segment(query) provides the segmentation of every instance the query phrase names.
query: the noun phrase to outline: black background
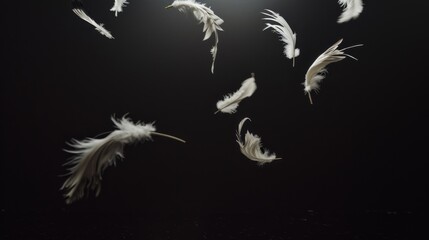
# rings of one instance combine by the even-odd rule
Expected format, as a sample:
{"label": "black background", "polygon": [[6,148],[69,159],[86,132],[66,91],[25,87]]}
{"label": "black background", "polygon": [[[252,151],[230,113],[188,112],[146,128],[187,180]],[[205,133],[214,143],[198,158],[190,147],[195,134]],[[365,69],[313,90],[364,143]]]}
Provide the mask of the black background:
{"label": "black background", "polygon": [[[114,1],[84,1],[88,14],[97,22],[102,22],[116,39],[110,40],[96,32],[91,26],[74,15],[68,1],[20,1],[3,15],[1,100],[2,108],[1,147],[1,239],[235,239],[406,239],[418,229],[418,218],[426,212],[428,183],[426,174],[428,110],[425,91],[428,46],[424,39],[426,18],[420,11],[429,6],[421,0],[414,4],[398,1],[365,1],[364,10],[358,19],[342,24],[335,23],[342,10],[336,1],[300,0],[204,0],[225,22],[222,26],[214,75],[210,71],[212,38],[203,42],[202,26],[189,14],[183,14],[174,9],[164,9],[171,1],[132,1],[117,18],[109,11]],[[133,121],[154,122],[158,130],[188,140],[185,144],[157,137],[153,141],[126,146],[124,160],[104,171],[102,192],[96,199],[93,193],[70,205],[66,205],[59,189],[64,181],[66,170],[62,165],[72,156],[64,151],[70,138],[82,139],[113,130],[112,115],[120,117],[127,113]],[[328,66],[329,73],[321,85],[320,94],[313,94],[314,105],[310,105],[302,85],[307,69],[318,56],[340,38],[344,39],[341,48],[363,42],[364,47],[349,50],[359,61],[348,59]],[[235,141],[235,132],[240,119],[250,117],[244,128],[262,137],[263,145],[284,159],[260,167],[243,156]],[[297,34],[297,47],[302,50],[293,69],[291,61],[283,56],[283,46],[276,34],[264,30],[261,11],[267,8],[280,13]],[[258,90],[253,96],[243,101],[235,114],[214,114],[216,102],[237,89],[254,71]]]}

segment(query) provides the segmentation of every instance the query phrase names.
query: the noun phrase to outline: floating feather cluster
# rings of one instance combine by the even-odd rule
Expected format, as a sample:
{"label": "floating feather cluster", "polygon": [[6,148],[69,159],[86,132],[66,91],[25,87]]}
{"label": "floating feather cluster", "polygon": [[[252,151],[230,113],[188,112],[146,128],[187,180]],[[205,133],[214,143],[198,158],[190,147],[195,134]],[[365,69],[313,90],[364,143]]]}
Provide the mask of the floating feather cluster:
{"label": "floating feather cluster", "polygon": [[288,58],[293,60],[293,66],[295,66],[295,58],[299,56],[300,50],[294,46],[296,46],[296,33],[293,32],[289,25],[283,17],[271,10],[266,9],[267,13],[261,13],[269,17],[262,19],[264,20],[273,21],[278,24],[266,23],[266,27],[262,30],[270,29],[271,28],[274,32],[279,34],[281,41],[285,44],[284,49],[284,55]]}
{"label": "floating feather cluster", "polygon": [[104,138],[98,139],[90,138],[80,141],[74,139],[70,145],[75,150],[65,150],[76,155],[72,160],[65,164],[68,168],[69,172],[69,177],[64,183],[61,189],[66,191],[65,197],[67,203],[71,203],[83,197],[87,189],[95,190],[97,197],[101,189],[102,172],[109,166],[115,165],[116,160],[124,157],[123,152],[124,145],[146,140],[151,140],[152,135],[162,136],[185,142],[184,140],[166,134],[155,132],[155,128],[153,124],[134,123],[124,117],[118,121],[112,117],[112,119],[117,129]]}
{"label": "floating feather cluster", "polygon": [[267,149],[263,150],[262,147],[261,138],[258,136],[251,133],[248,130],[245,135],[244,142],[241,139],[241,132],[243,125],[246,120],[250,120],[249,118],[245,118],[240,121],[238,126],[238,130],[236,135],[237,139],[236,140],[240,147],[241,152],[249,159],[255,161],[260,165],[271,162],[275,160],[281,159],[282,158],[277,158],[275,153],[270,154]]}
{"label": "floating feather cluster", "polygon": [[344,49],[345,50],[356,47],[363,46],[360,44],[341,49],[337,49],[339,45],[344,40],[341,39],[338,41],[319,56],[313,63],[309,68],[305,76],[305,82],[303,83],[305,87],[304,90],[309,97],[310,103],[313,104],[310,91],[318,91],[320,82],[324,79],[327,72],[326,67],[328,64],[340,61],[347,57],[354,58],[352,59],[358,60],[350,55],[344,53]]}
{"label": "floating feather cluster", "polygon": [[256,91],[257,87],[255,81],[254,75],[252,72],[252,77],[245,80],[242,84],[239,90],[232,94],[226,95],[223,100],[218,101],[216,105],[218,110],[215,114],[220,111],[224,113],[229,113],[231,114],[236,112],[240,102],[245,98],[250,97]]}
{"label": "floating feather cluster", "polygon": [[213,12],[210,8],[205,6],[205,4],[200,3],[193,0],[176,0],[171,4],[165,8],[170,8],[172,7],[177,8],[180,12],[184,12],[191,11],[195,17],[199,22],[204,24],[203,31],[205,34],[203,41],[209,39],[214,32],[215,39],[215,43],[210,52],[211,52],[213,60],[211,68],[211,72],[214,73],[214,66],[216,58],[217,52],[217,47],[219,40],[217,31],[224,31],[220,26],[224,21]]}
{"label": "floating feather cluster", "polygon": [[[115,164],[117,160],[124,158],[123,149],[126,144],[147,140],[151,140],[153,135],[171,138],[182,142],[186,141],[170,135],[157,132],[153,124],[135,123],[126,118],[116,119],[111,117],[117,129],[112,132],[105,137],[100,139],[90,138],[81,141],[73,140],[69,145],[74,149],[65,151],[76,155],[70,161],[65,164],[68,168],[68,178],[60,188],[66,192],[64,196],[67,203],[71,203],[83,197],[88,189],[95,191],[97,196],[101,189],[102,172],[108,167]],[[194,0],[175,0],[168,8],[175,8],[182,12],[191,12],[198,21],[203,24],[204,41],[208,39],[214,34],[215,42],[211,50],[212,58],[211,72],[214,73],[214,66],[216,58],[219,40],[218,31],[224,31],[220,26],[224,21],[219,17],[208,7]],[[305,74],[304,90],[312,105],[311,91],[318,91],[321,82],[325,77],[327,65],[340,61],[347,57],[358,60],[352,56],[343,52],[348,49],[363,46],[360,44],[341,49],[337,49],[343,40],[341,39],[316,58]],[[294,68],[296,59],[300,54],[300,49],[296,48],[296,35],[284,18],[280,14],[265,8],[263,20],[269,21],[263,30],[270,29],[280,36],[280,40],[284,45],[283,53],[288,59],[292,59]],[[247,131],[242,141],[241,133],[244,123],[251,119],[246,117],[240,121],[236,135],[236,140],[243,155],[260,165],[266,164],[279,159],[276,154],[262,148],[261,138]],[[215,113],[220,112],[232,114],[236,112],[238,107],[242,100],[253,95],[257,88],[253,72],[251,77],[242,82],[241,87],[235,92],[224,96],[224,100],[219,100],[215,106],[219,109]],[[363,9],[362,0],[337,0],[343,9],[337,23],[343,23],[358,17]],[[111,33],[104,28],[103,24],[99,24],[89,17],[83,8],[82,0],[72,0],[72,10],[77,16],[94,26],[96,30],[108,38],[113,39]],[[116,17],[128,3],[128,0],[114,0],[114,5],[110,10],[114,12]]]}

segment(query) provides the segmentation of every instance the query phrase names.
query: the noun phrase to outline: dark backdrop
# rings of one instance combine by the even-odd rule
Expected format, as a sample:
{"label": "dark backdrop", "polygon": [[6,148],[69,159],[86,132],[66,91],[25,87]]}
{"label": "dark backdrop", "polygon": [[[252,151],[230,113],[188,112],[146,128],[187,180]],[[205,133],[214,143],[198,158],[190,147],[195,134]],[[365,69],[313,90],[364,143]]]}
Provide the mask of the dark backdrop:
{"label": "dark backdrop", "polygon": [[[132,1],[117,18],[109,10],[114,1],[84,1],[88,14],[97,22],[103,22],[116,39],[109,40],[73,14],[68,1],[21,1],[7,8],[7,14],[3,16],[1,102],[2,106],[1,206],[3,233],[12,239],[23,229],[35,228],[32,239],[44,239],[36,229],[49,223],[46,240],[54,228],[59,239],[66,239],[74,225],[95,217],[101,229],[115,231],[109,224],[114,216],[173,216],[162,219],[205,218],[212,216],[247,216],[240,219],[253,221],[251,216],[285,216],[322,212],[342,214],[351,212],[414,213],[423,211],[428,200],[426,169],[428,108],[425,93],[428,46],[423,38],[425,17],[419,12],[428,5],[422,1],[411,4],[395,1],[365,1],[364,10],[359,18],[343,24],[335,23],[342,10],[336,1],[298,0],[279,1],[271,0],[204,0],[224,21],[214,74],[210,74],[212,38],[203,42],[202,28],[190,14],[183,14],[174,9],[164,9],[171,1]],[[158,130],[187,140],[186,145],[156,136],[153,141],[126,146],[124,160],[104,172],[102,191],[96,199],[93,193],[71,205],[66,205],[59,189],[64,181],[64,164],[71,155],[63,151],[70,138],[82,139],[113,130],[112,115],[120,117],[127,113],[133,121],[154,122]],[[302,85],[307,69],[318,56],[340,38],[344,38],[342,47],[363,43],[364,47],[349,50],[359,61],[348,59],[328,66],[329,73],[321,85],[320,94],[313,94],[314,105],[310,105]],[[242,155],[235,141],[235,132],[240,119],[250,117],[244,128],[262,137],[263,145],[284,159],[260,167]],[[276,34],[264,30],[261,11],[267,8],[280,13],[297,33],[297,47],[302,50],[293,69],[291,61],[283,56],[283,46]],[[226,94],[235,91],[253,71],[256,76],[257,90],[253,96],[243,101],[235,114],[214,114],[217,102]],[[64,224],[70,228],[61,236]],[[156,223],[147,220],[145,226]],[[183,238],[193,238],[184,233]]]}

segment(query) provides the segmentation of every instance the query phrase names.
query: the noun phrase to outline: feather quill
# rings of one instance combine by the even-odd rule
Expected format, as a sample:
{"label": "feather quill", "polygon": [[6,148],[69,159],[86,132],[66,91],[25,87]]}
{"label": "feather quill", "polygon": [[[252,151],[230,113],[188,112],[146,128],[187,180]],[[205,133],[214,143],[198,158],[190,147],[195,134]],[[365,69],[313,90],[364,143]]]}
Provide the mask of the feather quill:
{"label": "feather quill", "polygon": [[99,24],[95,22],[92,18],[87,15],[83,8],[83,5],[81,1],[79,0],[72,0],[72,11],[79,17],[83,20],[94,26],[97,31],[101,34],[105,36],[110,39],[114,39],[114,38],[110,32],[104,28],[103,24],[101,23]]}
{"label": "feather quill", "polygon": [[69,144],[74,150],[64,150],[75,155],[65,166],[69,166],[68,171],[69,176],[60,189],[67,191],[64,195],[67,205],[83,197],[87,189],[95,190],[97,197],[100,192],[101,188],[102,173],[108,166],[115,165],[117,159],[121,159],[124,157],[123,152],[124,145],[146,140],[152,140],[151,136],[155,135],[167,137],[183,142],[185,141],[176,137],[156,132],[153,124],[134,123],[124,117],[118,121],[112,117],[112,120],[117,129],[105,137],[100,139],[88,138],[82,141],[74,140]]}
{"label": "feather quill", "polygon": [[239,90],[232,94],[226,95],[223,100],[219,100],[216,105],[218,110],[215,114],[220,111],[224,113],[228,113],[232,114],[236,112],[240,102],[245,98],[252,96],[255,91],[256,91],[257,87],[255,81],[254,75],[252,72],[252,77],[249,78],[244,81],[243,82]]}
{"label": "feather quill", "polygon": [[115,0],[114,3],[113,7],[109,10],[115,12],[115,16],[117,17],[118,12],[122,12],[123,11],[123,7],[124,7],[128,4],[130,3],[126,1],[128,0]]}
{"label": "feather quill", "polygon": [[236,135],[237,139],[236,141],[240,147],[240,151],[249,159],[255,161],[260,165],[272,162],[272,161],[281,159],[282,158],[277,158],[275,153],[270,154],[267,149],[262,150],[262,146],[261,139],[259,136],[253,134],[248,131],[246,132],[244,142],[241,139],[241,133],[242,127],[245,121],[250,119],[246,117],[240,121]]}
{"label": "feather quill", "polygon": [[324,79],[327,72],[326,67],[328,64],[340,61],[347,57],[357,60],[356,58],[348,54],[344,53],[344,49],[345,50],[361,46],[364,44],[359,44],[348,47],[341,49],[337,49],[343,40],[344,39],[341,39],[338,41],[319,56],[313,63],[309,68],[305,76],[305,82],[302,84],[305,86],[304,90],[306,94],[308,94],[311,105],[313,103],[310,92],[314,90],[317,92],[320,87],[319,84]]}
{"label": "feather quill", "polygon": [[300,50],[296,46],[296,33],[293,32],[289,25],[284,18],[277,13],[271,10],[266,9],[267,13],[263,12],[261,13],[269,17],[263,18],[263,20],[272,21],[277,24],[266,23],[266,27],[262,30],[271,29],[276,33],[280,35],[280,39],[284,44],[284,55],[288,58],[293,60],[293,67],[295,64],[295,58],[299,56]]}
{"label": "feather quill", "polygon": [[165,8],[170,8],[172,7],[177,8],[180,12],[184,12],[191,11],[195,17],[199,22],[204,24],[203,28],[203,32],[205,32],[205,37],[204,35],[203,41],[209,39],[214,32],[215,39],[215,43],[213,47],[212,47],[210,51],[212,55],[212,61],[211,72],[214,73],[214,66],[218,49],[218,44],[219,40],[217,31],[224,31],[220,26],[224,21],[213,12],[210,8],[205,6],[205,4],[200,3],[193,0],[176,0],[171,4]]}
{"label": "feather quill", "polygon": [[363,10],[363,4],[362,0],[338,0],[338,2],[343,9],[343,11],[339,18],[337,22],[339,23],[343,23],[348,21],[352,19],[356,19],[361,13]]}

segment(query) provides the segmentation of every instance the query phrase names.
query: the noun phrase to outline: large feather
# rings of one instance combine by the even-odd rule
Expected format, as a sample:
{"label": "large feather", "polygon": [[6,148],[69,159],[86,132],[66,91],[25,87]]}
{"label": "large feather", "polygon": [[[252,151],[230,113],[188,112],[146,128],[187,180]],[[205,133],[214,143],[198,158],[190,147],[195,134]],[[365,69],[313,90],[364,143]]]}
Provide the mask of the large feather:
{"label": "large feather", "polygon": [[69,172],[69,176],[60,189],[67,191],[64,195],[67,204],[69,204],[83,197],[87,189],[95,190],[97,197],[101,189],[102,172],[109,166],[115,165],[116,160],[124,157],[123,152],[124,145],[144,140],[151,140],[151,135],[156,135],[168,137],[180,141],[185,142],[182,140],[172,136],[156,132],[153,124],[134,123],[124,117],[118,121],[112,117],[112,119],[117,129],[105,137],[100,139],[88,138],[82,141],[74,140],[68,144],[75,149],[66,151],[77,155],[64,165],[72,167],[68,168]]}
{"label": "large feather", "polygon": [[238,89],[235,93],[224,96],[224,99],[217,102],[216,106],[217,106],[218,111],[215,112],[215,114],[220,111],[225,113],[229,113],[231,114],[236,112],[237,107],[238,107],[240,102],[245,98],[250,97],[254,93],[257,88],[255,81],[254,75],[252,72],[252,77],[249,78],[244,81],[243,82],[239,90]]}
{"label": "large feather", "polygon": [[115,16],[117,17],[118,12],[122,12],[123,11],[123,7],[125,7],[129,2],[126,1],[128,0],[115,0],[114,3],[113,7],[109,10],[115,12]]}
{"label": "large feather", "polygon": [[310,103],[313,104],[310,92],[314,90],[317,92],[320,87],[319,85],[321,81],[325,78],[325,74],[327,73],[326,67],[328,64],[340,61],[347,57],[357,60],[357,59],[350,55],[344,53],[344,49],[345,50],[356,47],[363,46],[363,44],[360,44],[341,49],[337,49],[343,40],[344,39],[340,39],[317,58],[309,68],[305,76],[305,82],[303,83],[305,87],[304,90],[309,97]]}
{"label": "large feather", "polygon": [[267,149],[262,150],[262,146],[261,139],[259,136],[253,134],[248,131],[246,132],[244,142],[242,142],[241,137],[241,130],[243,125],[246,120],[250,120],[249,118],[245,118],[240,121],[238,128],[237,135],[236,133],[237,140],[236,140],[240,147],[240,151],[249,159],[255,161],[260,165],[271,162],[275,160],[281,159],[282,158],[277,158],[275,153],[270,154]]}
{"label": "large feather", "polygon": [[338,0],[338,2],[341,6],[343,9],[343,11],[339,18],[337,22],[339,23],[343,23],[348,21],[352,19],[356,19],[361,13],[363,10],[363,4],[362,0]]}
{"label": "large feather", "polygon": [[284,18],[277,13],[271,10],[266,9],[267,13],[263,12],[261,13],[269,17],[262,19],[265,20],[272,21],[277,24],[266,23],[266,27],[262,30],[265,30],[271,28],[274,32],[280,35],[280,39],[284,44],[284,55],[288,58],[293,60],[293,67],[295,64],[295,58],[299,56],[300,50],[296,46],[296,33],[293,32],[289,25]]}
{"label": "large feather", "polygon": [[110,39],[114,39],[114,38],[109,31],[105,29],[102,23],[99,24],[95,22],[92,18],[87,15],[83,8],[83,5],[81,1],[79,0],[72,0],[72,11],[79,17],[83,20],[94,26],[97,31],[101,34],[105,36]]}
{"label": "large feather", "polygon": [[184,12],[191,11],[195,17],[199,22],[204,24],[203,31],[205,34],[203,41],[208,39],[214,32],[215,39],[215,43],[210,52],[211,52],[213,60],[211,68],[211,72],[214,73],[214,66],[216,58],[217,52],[217,46],[219,41],[218,36],[218,31],[224,31],[220,26],[224,21],[213,12],[210,8],[205,6],[205,4],[200,3],[193,0],[175,0],[172,4],[166,7],[167,8],[173,7],[178,9],[180,12]]}

